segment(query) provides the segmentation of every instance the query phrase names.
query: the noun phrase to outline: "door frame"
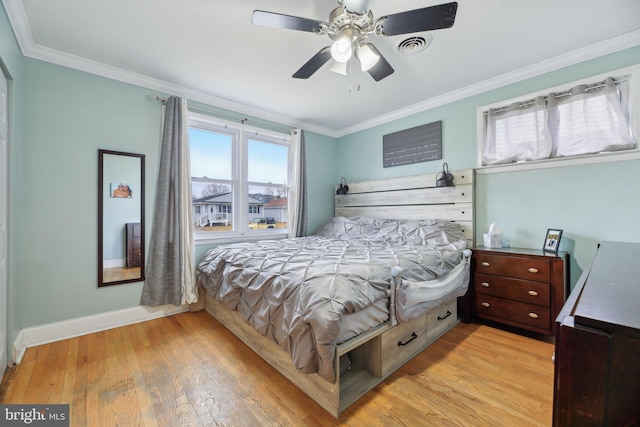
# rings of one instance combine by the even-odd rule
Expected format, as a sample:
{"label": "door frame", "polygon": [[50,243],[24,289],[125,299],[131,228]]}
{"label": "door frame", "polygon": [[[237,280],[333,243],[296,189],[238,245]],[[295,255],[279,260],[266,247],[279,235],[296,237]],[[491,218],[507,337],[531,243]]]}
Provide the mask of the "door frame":
{"label": "door frame", "polygon": [[10,77],[1,59],[0,60],[0,101],[3,105],[0,106],[0,114],[4,112],[0,119],[0,365],[3,373],[6,368],[8,360],[8,247],[8,193],[9,189],[8,180],[9,176],[8,172],[9,136],[9,81]]}

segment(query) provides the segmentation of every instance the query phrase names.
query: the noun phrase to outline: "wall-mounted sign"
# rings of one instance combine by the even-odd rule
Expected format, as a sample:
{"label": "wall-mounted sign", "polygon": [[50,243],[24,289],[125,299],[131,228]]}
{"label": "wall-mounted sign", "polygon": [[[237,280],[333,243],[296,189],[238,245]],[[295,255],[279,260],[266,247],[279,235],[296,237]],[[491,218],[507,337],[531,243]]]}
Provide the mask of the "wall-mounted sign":
{"label": "wall-mounted sign", "polygon": [[397,132],[383,136],[383,167],[390,167],[442,159],[442,121],[437,121],[432,123]]}

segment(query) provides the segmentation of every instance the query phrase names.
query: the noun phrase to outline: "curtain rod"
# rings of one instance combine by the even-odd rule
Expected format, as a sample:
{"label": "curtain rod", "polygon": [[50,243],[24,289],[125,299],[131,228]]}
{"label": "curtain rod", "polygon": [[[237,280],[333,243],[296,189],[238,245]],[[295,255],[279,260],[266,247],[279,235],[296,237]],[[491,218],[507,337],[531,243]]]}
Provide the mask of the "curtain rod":
{"label": "curtain rod", "polygon": [[[188,110],[191,111],[208,115],[221,119],[233,121],[242,124],[246,124],[263,129],[285,134],[290,134],[296,129],[289,126],[265,123],[254,120],[231,113],[227,114],[220,112],[215,112],[205,109],[191,106],[187,106]],[[148,95],[146,99],[159,102],[162,104],[166,104],[168,98],[163,98],[156,95]]]}
{"label": "curtain rod", "polygon": [[[519,104],[517,108],[524,108],[534,104],[535,102],[535,98],[526,101],[516,102],[506,106],[493,109],[495,113],[501,113],[509,110],[509,106],[513,104]],[[573,87],[582,86],[587,86],[586,91],[592,90],[604,87],[606,79],[600,82],[591,84],[579,84]],[[557,93],[552,99],[558,99],[566,97],[571,96],[571,92],[573,88]],[[617,78],[613,78],[614,84],[617,85],[623,82],[631,80],[629,75]],[[545,103],[549,99],[549,95],[543,96]],[[484,111],[482,116],[487,116],[489,111]]]}
{"label": "curtain rod", "polygon": [[156,95],[147,95],[146,98],[150,101],[157,101],[161,103],[162,104],[166,104],[167,100],[167,98],[162,98]]}

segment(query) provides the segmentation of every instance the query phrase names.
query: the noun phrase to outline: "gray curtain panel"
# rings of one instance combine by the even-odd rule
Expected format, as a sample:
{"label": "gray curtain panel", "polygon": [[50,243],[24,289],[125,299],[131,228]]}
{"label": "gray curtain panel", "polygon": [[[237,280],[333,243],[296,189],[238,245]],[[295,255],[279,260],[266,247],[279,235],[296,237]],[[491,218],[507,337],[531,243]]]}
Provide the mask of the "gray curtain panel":
{"label": "gray curtain panel", "polygon": [[181,305],[183,300],[182,295],[183,291],[182,286],[183,269],[190,267],[182,262],[185,258],[183,251],[190,249],[184,247],[184,238],[181,234],[181,222],[188,219],[183,217],[184,213],[180,205],[182,187],[180,181],[183,164],[182,157],[183,153],[182,146],[187,124],[187,117],[182,117],[186,110],[182,108],[182,100],[177,97],[171,97],[166,101],[165,110],[161,154],[159,172],[157,183],[153,225],[150,243],[149,255],[146,270],[147,274],[141,297],[141,305],[154,306],[168,304]]}

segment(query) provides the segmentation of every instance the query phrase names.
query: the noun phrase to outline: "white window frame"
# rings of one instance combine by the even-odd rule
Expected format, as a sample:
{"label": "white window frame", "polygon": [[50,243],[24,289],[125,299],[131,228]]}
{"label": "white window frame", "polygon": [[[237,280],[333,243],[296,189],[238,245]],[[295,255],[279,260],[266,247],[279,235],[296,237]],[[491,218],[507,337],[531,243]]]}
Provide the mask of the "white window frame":
{"label": "white window frame", "polygon": [[[576,165],[580,165],[607,162],[640,159],[640,120],[637,117],[640,112],[640,64],[620,69],[578,80],[532,93],[482,106],[477,108],[477,166],[476,173],[485,174],[529,170]],[[551,93],[561,92],[569,90],[577,85],[592,84],[610,77],[615,77],[628,76],[629,80],[629,111],[630,125],[633,136],[639,141],[639,146],[634,149],[616,152],[592,154],[576,156],[545,159],[514,163],[495,165],[482,165],[482,155],[484,147],[484,115],[490,108],[498,108],[518,102],[523,102],[541,96],[545,96]]]}
{"label": "white window frame", "polygon": [[[249,193],[249,186],[262,183],[248,182],[248,140],[252,139],[288,147],[287,175],[291,169],[292,155],[291,145],[292,141],[291,135],[267,130],[240,123],[228,121],[204,114],[189,111],[189,128],[197,128],[201,130],[227,134],[232,136],[232,180],[214,180],[232,186],[233,190],[233,201],[232,216],[234,224],[234,230],[230,231],[210,232],[200,232],[194,230],[195,245],[217,243],[224,241],[250,241],[255,240],[284,238],[288,237],[288,228],[261,229],[257,230],[249,229],[249,204],[241,201],[248,201]],[[287,180],[289,186],[292,178],[288,176]]]}

